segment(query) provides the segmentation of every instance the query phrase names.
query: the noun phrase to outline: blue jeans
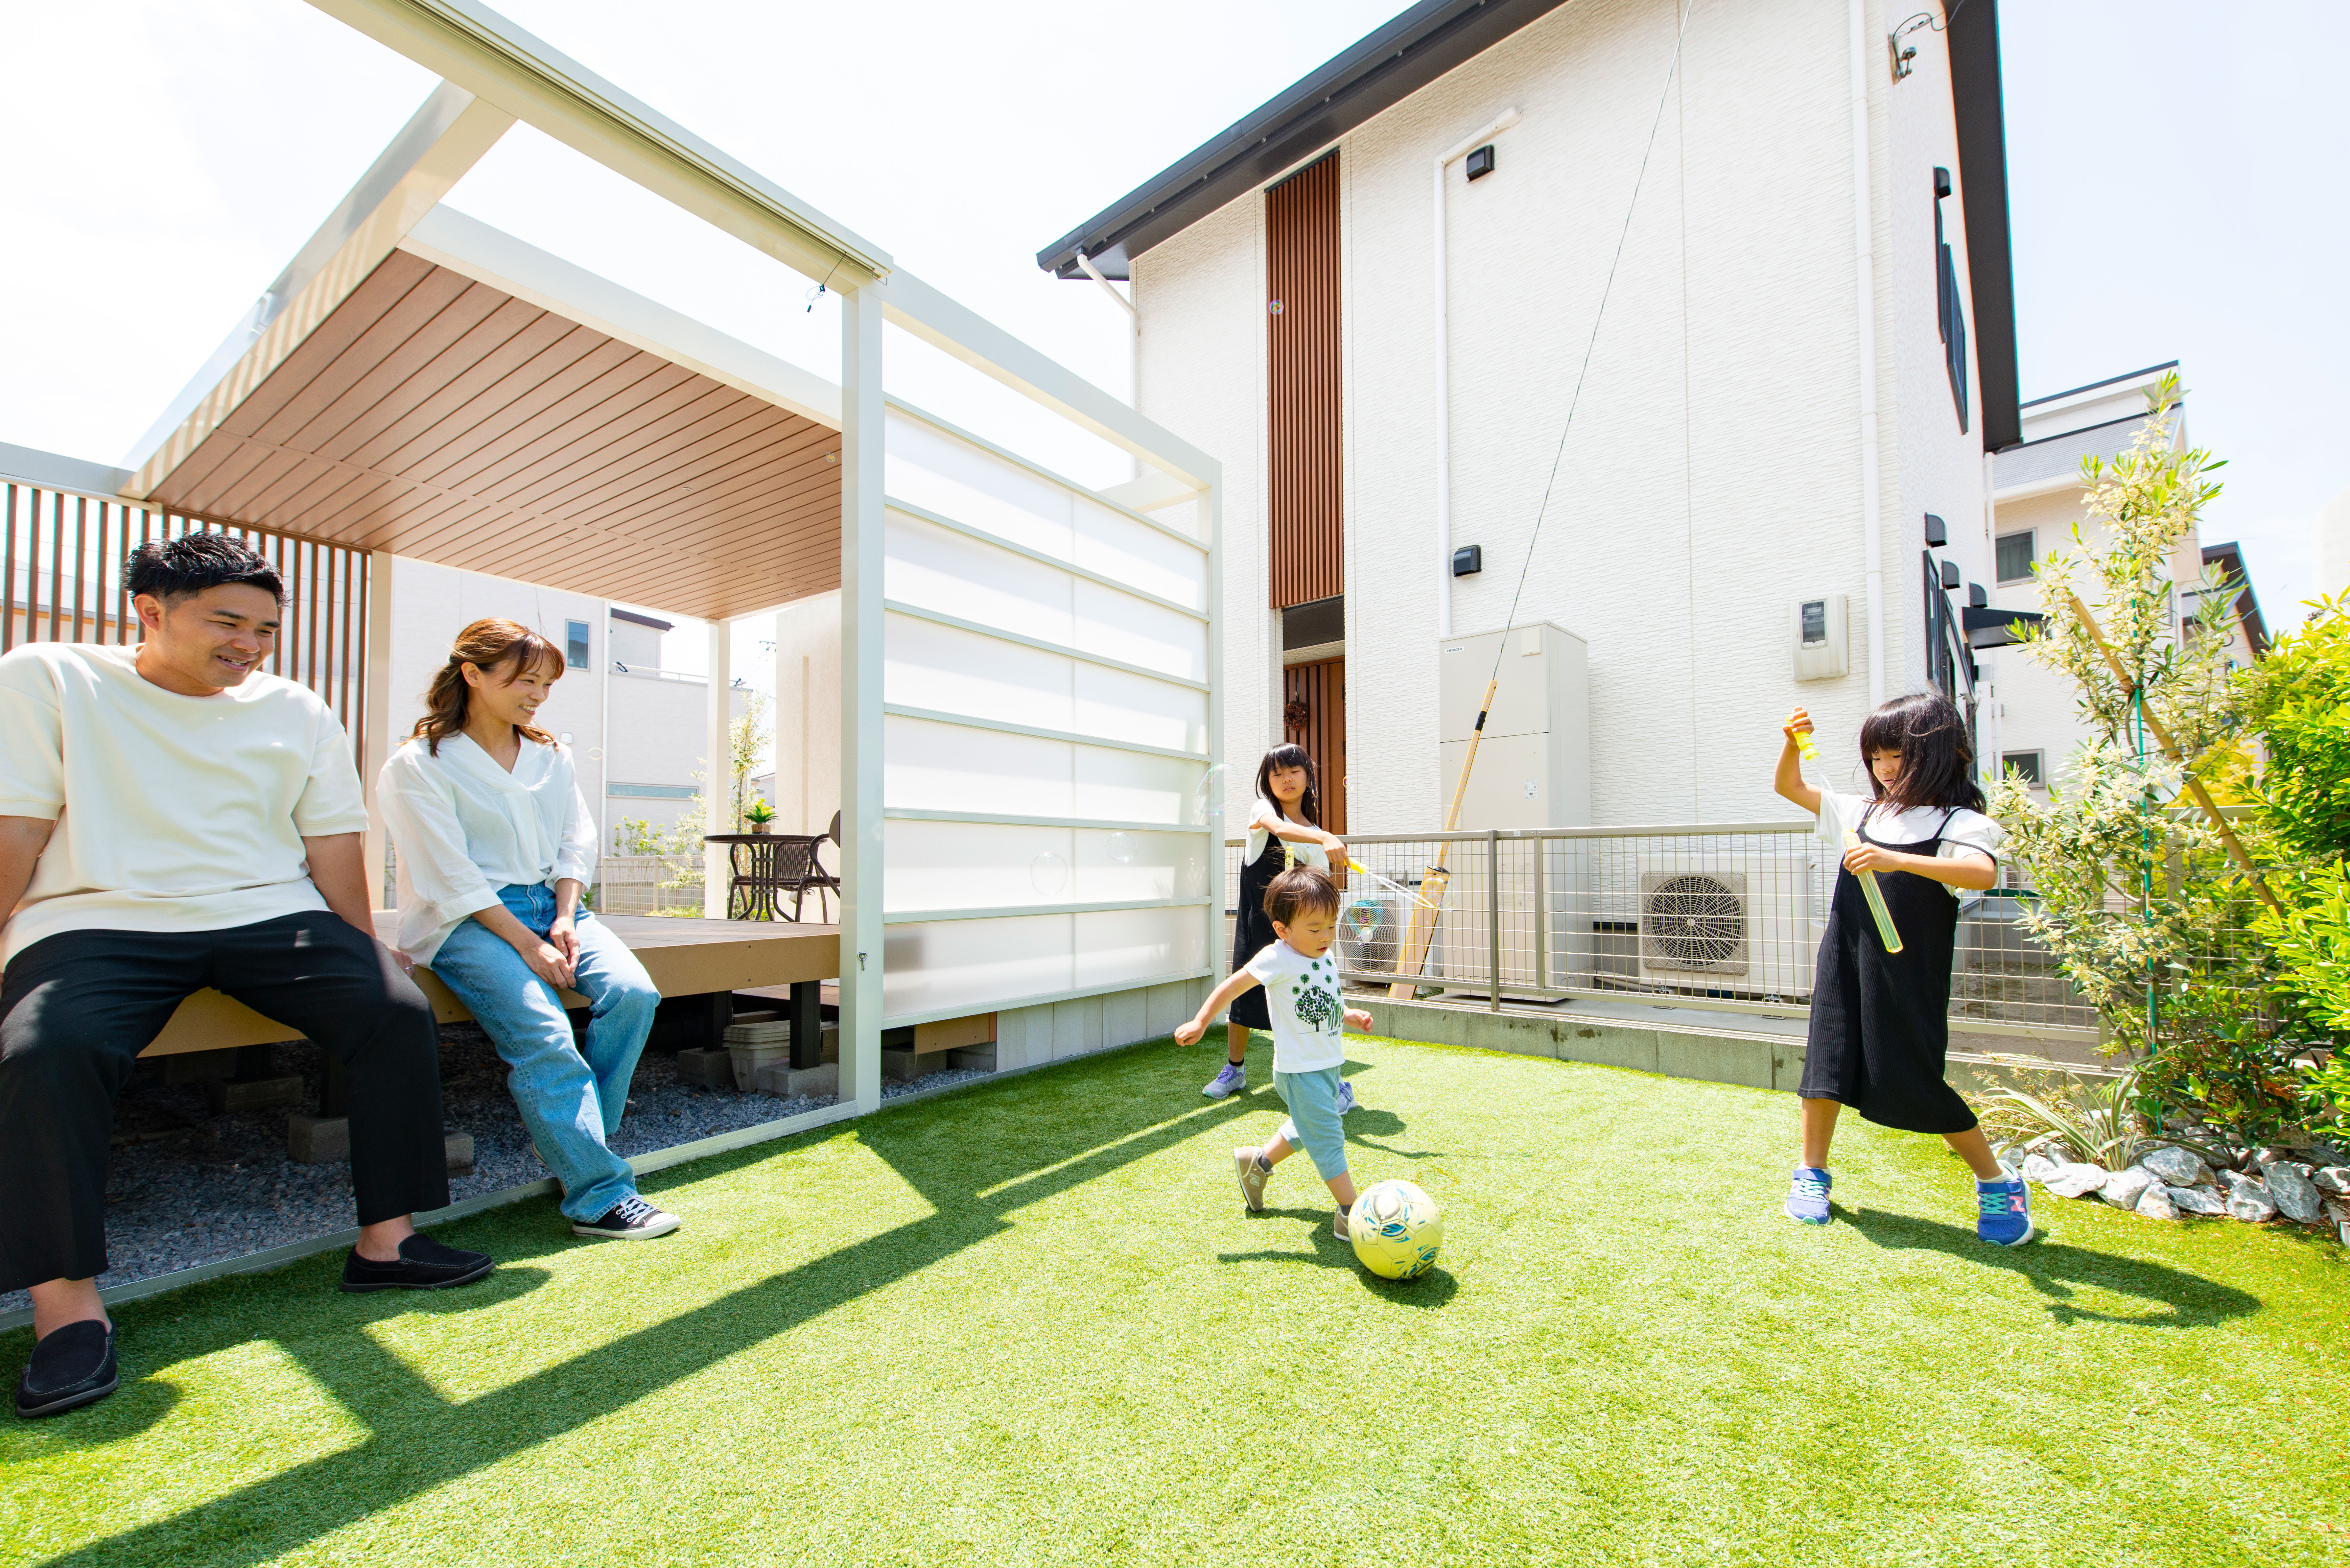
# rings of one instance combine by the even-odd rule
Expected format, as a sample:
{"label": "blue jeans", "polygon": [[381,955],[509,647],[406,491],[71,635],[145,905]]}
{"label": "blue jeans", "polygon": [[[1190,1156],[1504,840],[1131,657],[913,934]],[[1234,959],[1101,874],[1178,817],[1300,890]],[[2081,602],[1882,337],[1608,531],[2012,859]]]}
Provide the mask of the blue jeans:
{"label": "blue jeans", "polygon": [[[507,1082],[529,1134],[563,1188],[562,1213],[572,1220],[595,1220],[637,1191],[633,1172],[606,1142],[619,1127],[633,1072],[650,1033],[659,993],[637,958],[588,911],[581,910],[574,921],[579,946],[574,987],[592,1002],[584,1049],[577,1047],[560,997],[506,941],[470,917],[450,934],[428,967],[473,1012],[511,1070]],[[504,907],[530,931],[544,936],[556,916],[556,894],[546,886],[508,885],[498,891]]]}

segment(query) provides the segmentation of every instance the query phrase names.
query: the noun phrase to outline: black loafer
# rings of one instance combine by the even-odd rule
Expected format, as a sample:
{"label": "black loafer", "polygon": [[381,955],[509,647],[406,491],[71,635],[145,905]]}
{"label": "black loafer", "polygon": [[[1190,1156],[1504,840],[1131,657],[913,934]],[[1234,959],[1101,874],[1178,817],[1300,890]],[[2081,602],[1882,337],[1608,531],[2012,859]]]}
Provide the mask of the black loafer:
{"label": "black loafer", "polygon": [[397,1262],[379,1262],[362,1258],[355,1249],[348,1255],[340,1288],[345,1293],[361,1293],[392,1289],[421,1290],[448,1288],[470,1283],[490,1273],[494,1261],[486,1253],[446,1246],[420,1232],[411,1234],[401,1242]]}
{"label": "black loafer", "polygon": [[120,1384],[112,1326],[88,1320],[61,1326],[38,1341],[22,1376],[16,1397],[16,1412],[20,1417],[34,1418],[56,1415],[99,1400],[113,1393]]}

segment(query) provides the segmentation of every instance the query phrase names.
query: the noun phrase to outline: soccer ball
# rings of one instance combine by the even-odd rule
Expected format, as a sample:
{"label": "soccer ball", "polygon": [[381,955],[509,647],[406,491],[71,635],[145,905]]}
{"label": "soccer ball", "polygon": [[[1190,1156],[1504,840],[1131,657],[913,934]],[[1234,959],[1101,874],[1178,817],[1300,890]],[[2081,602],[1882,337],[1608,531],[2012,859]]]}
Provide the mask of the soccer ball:
{"label": "soccer ball", "polygon": [[1409,1181],[1388,1179],[1361,1190],[1348,1215],[1351,1241],[1357,1260],[1373,1273],[1388,1279],[1408,1280],[1419,1277],[1433,1266],[1442,1239],[1443,1226],[1439,1206],[1423,1190]]}

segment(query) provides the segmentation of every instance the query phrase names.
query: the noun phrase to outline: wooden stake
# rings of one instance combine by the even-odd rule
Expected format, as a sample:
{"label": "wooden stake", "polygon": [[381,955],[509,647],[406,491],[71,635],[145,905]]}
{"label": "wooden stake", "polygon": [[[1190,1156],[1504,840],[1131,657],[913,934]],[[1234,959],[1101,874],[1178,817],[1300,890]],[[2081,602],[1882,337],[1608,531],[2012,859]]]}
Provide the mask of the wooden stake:
{"label": "wooden stake", "polygon": [[[2259,897],[2272,913],[2282,914],[2281,904],[2261,877],[2246,851],[2202,784],[2189,776],[2186,788],[2199,805],[2207,813],[2219,836]],[[2120,685],[2132,695],[2140,695],[2140,688],[2133,681],[2105,639],[2095,618],[2076,594],[2067,590],[2068,602]],[[2185,763],[2180,752],[2158,721],[2141,702],[2142,718],[2164,753],[2175,762]]]}
{"label": "wooden stake", "polygon": [[[1398,974],[1418,976],[1423,970],[1434,933],[1437,909],[1431,906],[1440,907],[1449,888],[1449,861],[1450,841],[1440,844],[1435,863],[1424,868],[1421,900],[1415,902],[1403,949],[1398,965]],[[1498,679],[1490,680],[1442,829],[1448,834],[1455,830],[1463,805],[1466,788],[1498,685]],[[1399,981],[1390,986],[1390,1000],[1412,1000],[1417,988],[1410,981]],[[1435,883],[1432,896],[1427,884]]]}

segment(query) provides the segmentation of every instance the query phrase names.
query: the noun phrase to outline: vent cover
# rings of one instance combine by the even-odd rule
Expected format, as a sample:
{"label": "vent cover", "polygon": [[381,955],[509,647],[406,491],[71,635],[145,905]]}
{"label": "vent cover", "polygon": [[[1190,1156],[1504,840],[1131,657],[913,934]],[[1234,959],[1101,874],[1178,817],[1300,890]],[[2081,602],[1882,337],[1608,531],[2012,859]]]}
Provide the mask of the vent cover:
{"label": "vent cover", "polygon": [[1677,871],[1642,874],[1638,930],[1640,964],[1645,968],[1725,975],[1743,975],[1749,968],[1747,886],[1743,872]]}

